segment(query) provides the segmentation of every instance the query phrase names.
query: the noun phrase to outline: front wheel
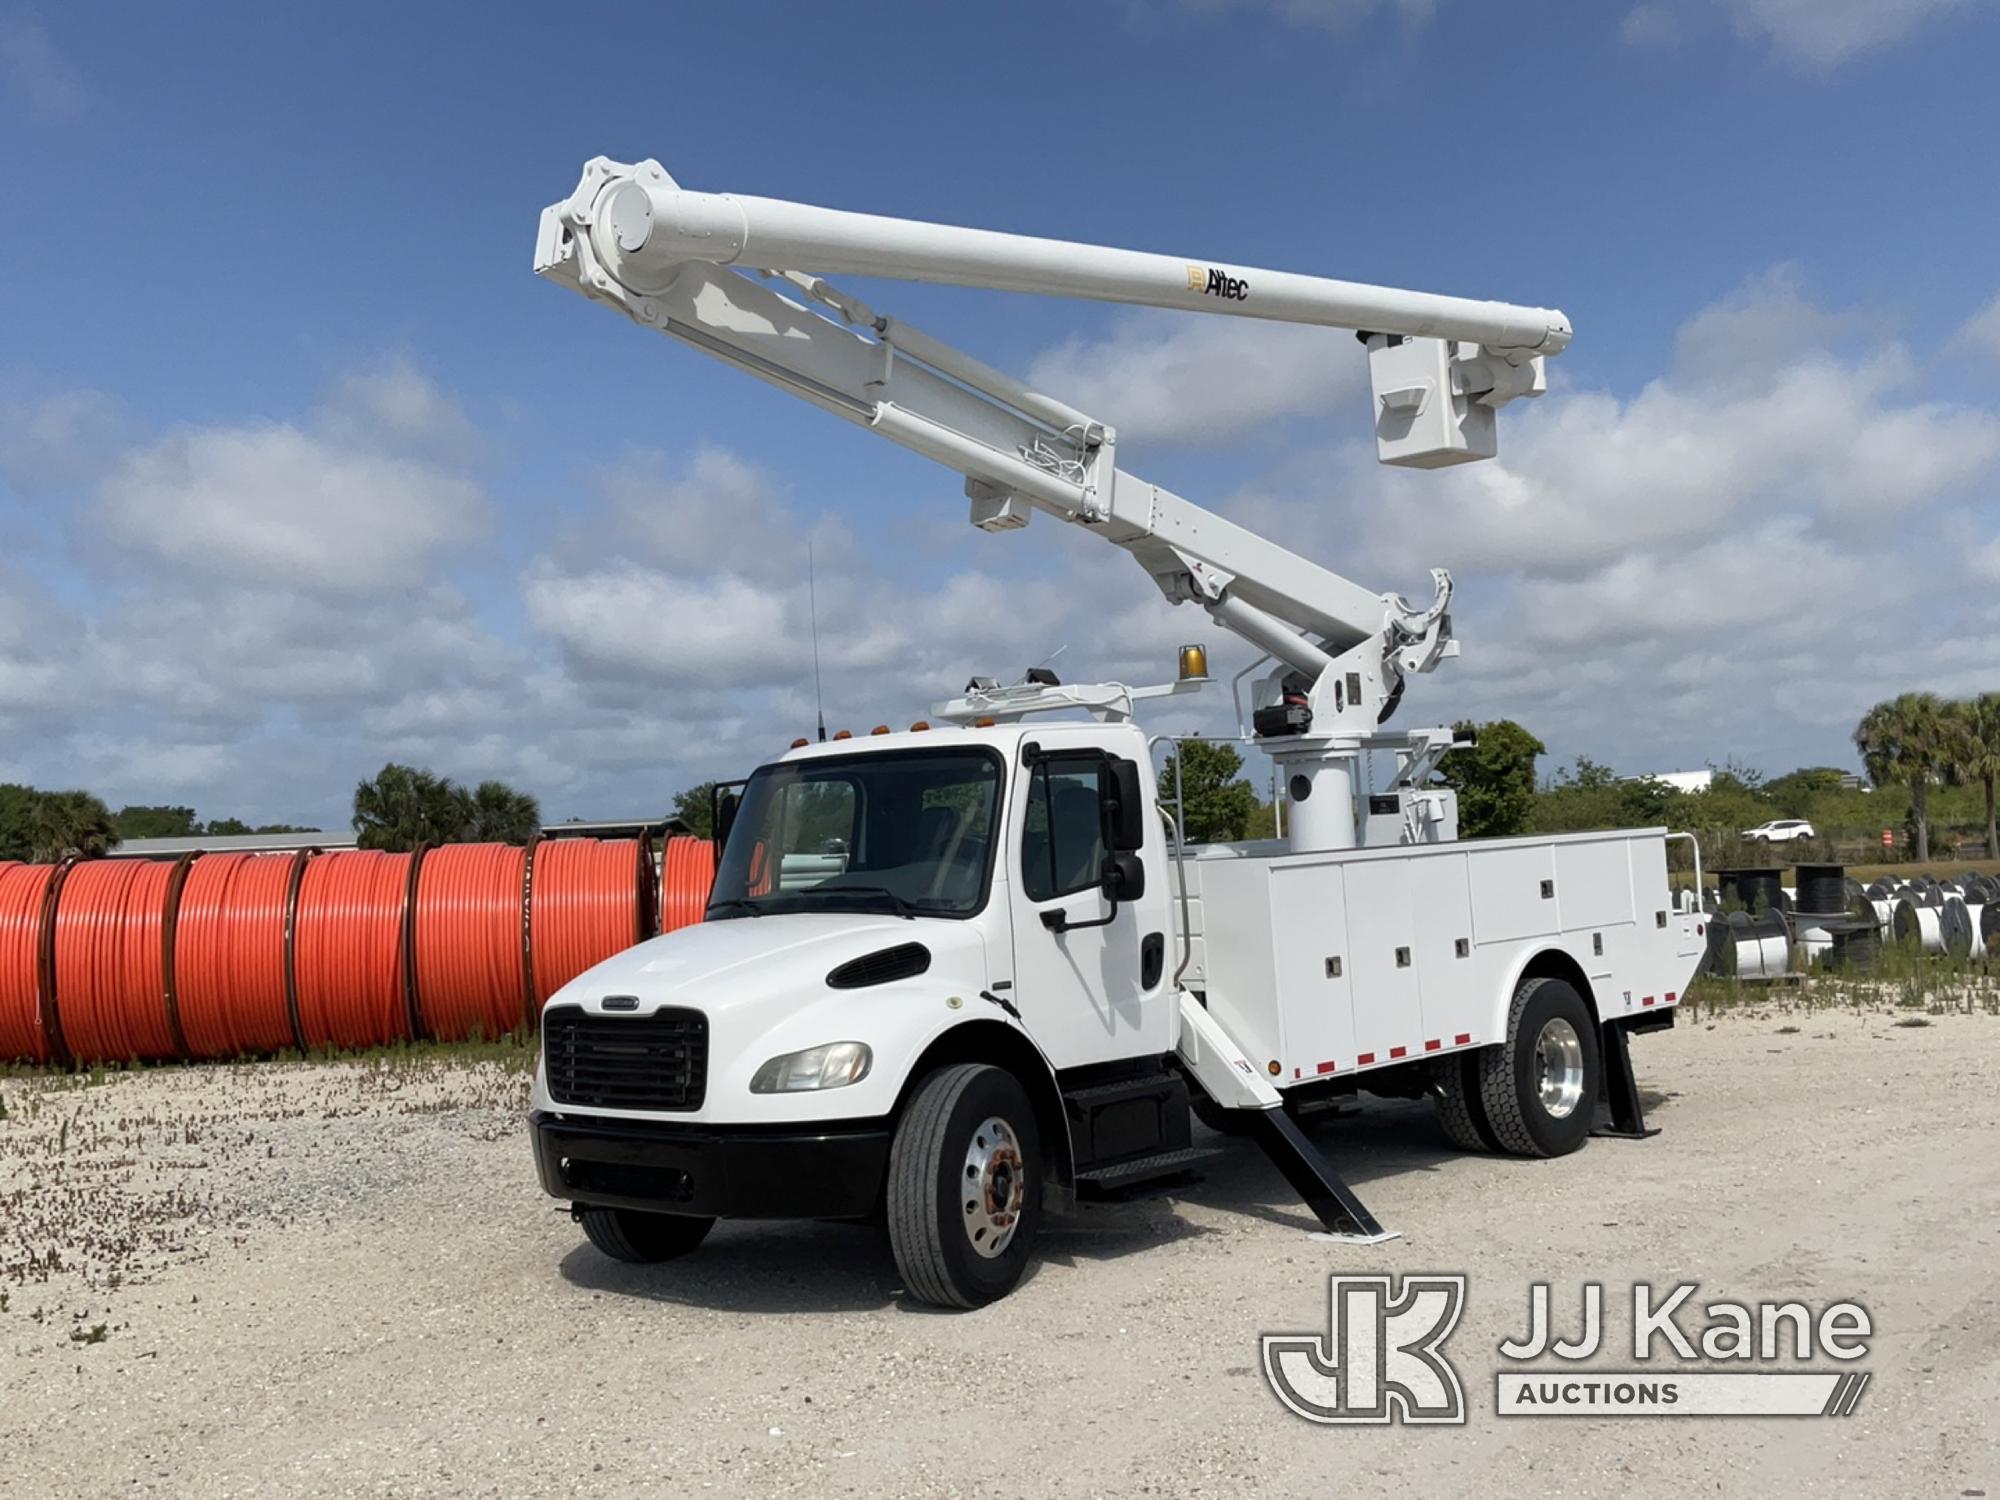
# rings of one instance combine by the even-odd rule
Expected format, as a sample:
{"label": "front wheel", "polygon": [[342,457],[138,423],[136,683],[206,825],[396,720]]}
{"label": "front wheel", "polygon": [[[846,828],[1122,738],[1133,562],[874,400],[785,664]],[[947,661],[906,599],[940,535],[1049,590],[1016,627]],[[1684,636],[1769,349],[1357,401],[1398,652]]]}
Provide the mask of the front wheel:
{"label": "front wheel", "polygon": [[697,1217],[600,1206],[578,1206],[577,1217],[591,1243],[603,1254],[625,1263],[648,1264],[677,1258],[694,1250],[706,1236],[716,1220],[711,1217]]}
{"label": "front wheel", "polygon": [[889,1234],[897,1265],[909,1293],[926,1303],[972,1309],[1003,1297],[1018,1283],[1027,1266],[1040,1216],[1042,1160],[1032,1105],[1020,1081],[1000,1067],[960,1063],[931,1072],[919,1085],[899,1121],[891,1149],[886,1197]]}
{"label": "front wheel", "polygon": [[1479,1054],[1479,1090],[1487,1127],[1501,1150],[1520,1156],[1545,1157],[1567,1154],[1582,1146],[1592,1126],[1602,1068],[1598,1032],[1585,1001],[1573,986],[1556,978],[1526,980],[1518,989],[1511,1008],[1506,1041]]}

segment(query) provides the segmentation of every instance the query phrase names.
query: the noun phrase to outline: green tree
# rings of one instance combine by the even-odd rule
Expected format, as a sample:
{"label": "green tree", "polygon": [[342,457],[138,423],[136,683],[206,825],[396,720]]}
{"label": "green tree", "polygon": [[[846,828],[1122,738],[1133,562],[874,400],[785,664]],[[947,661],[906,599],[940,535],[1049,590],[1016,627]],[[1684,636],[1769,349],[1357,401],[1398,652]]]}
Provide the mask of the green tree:
{"label": "green tree", "polygon": [[464,793],[450,780],[425,769],[390,763],[373,779],[359,784],[354,794],[352,822],[360,848],[401,852],[411,851],[421,842],[455,842],[463,836],[468,810]]}
{"label": "green tree", "polygon": [[200,831],[194,809],[186,807],[161,805],[127,805],[119,810],[113,821],[120,839],[190,837]]}
{"label": "green tree", "polygon": [[1444,782],[1457,792],[1459,829],[1464,838],[1516,834],[1524,830],[1535,802],[1537,757],[1546,753],[1546,746],[1518,723],[1506,719],[1477,727],[1477,744],[1447,752],[1438,769]]}
{"label": "green tree", "polygon": [[461,794],[465,815],[461,837],[468,842],[494,842],[523,845],[533,840],[541,829],[541,816],[538,802],[532,795],[518,791],[497,780],[481,782],[470,794]]}
{"label": "green tree", "polygon": [[1183,836],[1192,843],[1243,839],[1260,802],[1252,785],[1240,779],[1243,761],[1235,747],[1198,740],[1182,741],[1177,757],[1170,757],[1158,777],[1158,796],[1168,805],[1174,800],[1176,759],[1181,763],[1181,795],[1183,799]]}
{"label": "green tree", "polygon": [[34,833],[30,857],[38,861],[53,861],[72,855],[87,857],[101,856],[121,841],[105,802],[86,791],[38,792],[34,812]]}
{"label": "green tree", "polygon": [[673,801],[673,815],[685,823],[689,832],[698,837],[710,839],[713,835],[713,793],[716,785],[715,781],[704,781],[675,794]]}
{"label": "green tree", "polygon": [[1858,723],[1852,736],[1869,775],[1879,785],[1897,781],[1911,788],[1911,821],[1919,863],[1930,860],[1929,795],[1933,784],[1946,778],[1952,767],[1951,751],[1952,729],[1944,703],[1932,692],[1909,692],[1873,706]]}
{"label": "green tree", "polygon": [[30,858],[34,847],[36,811],[40,794],[33,787],[21,784],[0,783],[0,859],[23,860]]}
{"label": "green tree", "polygon": [[2000,858],[2000,828],[1996,828],[1996,781],[2000,779],[2000,692],[1987,692],[1951,705],[1954,779],[1981,786],[1984,797],[1984,836],[1987,858]]}

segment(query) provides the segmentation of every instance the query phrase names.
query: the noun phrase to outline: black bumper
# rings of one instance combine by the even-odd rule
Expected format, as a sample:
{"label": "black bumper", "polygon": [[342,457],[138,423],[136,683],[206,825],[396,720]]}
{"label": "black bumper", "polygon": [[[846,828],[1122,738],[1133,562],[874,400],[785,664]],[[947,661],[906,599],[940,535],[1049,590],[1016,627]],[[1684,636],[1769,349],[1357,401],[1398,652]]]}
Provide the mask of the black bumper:
{"label": "black bumper", "polygon": [[548,1194],[568,1201],[708,1217],[771,1218],[864,1218],[873,1213],[881,1200],[891,1138],[886,1121],[830,1122],[810,1130],[687,1126],[536,1111],[528,1117],[540,1181]]}

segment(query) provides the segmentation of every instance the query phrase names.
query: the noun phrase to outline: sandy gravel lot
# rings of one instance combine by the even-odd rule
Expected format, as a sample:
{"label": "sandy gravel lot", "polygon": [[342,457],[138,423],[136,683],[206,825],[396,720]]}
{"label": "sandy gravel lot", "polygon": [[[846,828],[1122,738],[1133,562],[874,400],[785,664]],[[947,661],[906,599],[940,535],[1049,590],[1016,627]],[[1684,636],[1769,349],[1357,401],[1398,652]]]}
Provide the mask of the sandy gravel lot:
{"label": "sandy gravel lot", "polygon": [[[2000,1494],[2000,1017],[1815,1006],[1797,1000],[1705,1015],[1634,1047],[1660,1137],[1645,1143],[1598,1141],[1561,1162],[1529,1163],[1451,1154],[1425,1106],[1379,1105],[1315,1132],[1400,1240],[1372,1249],[1325,1243],[1252,1148],[1238,1146],[1198,1184],[1159,1198],[1085,1208],[1049,1228],[1040,1265],[1013,1299],[974,1315],[940,1315],[903,1299],[884,1239],[857,1226],[723,1224],[693,1260],[639,1270],[602,1260],[535,1185],[519,1116],[524,1078],[493,1064],[257,1066],[127,1074],[95,1086],[0,1077],[0,1401],[6,1413],[0,1496],[614,1494],[1314,1495],[1402,1487],[1419,1494]],[[1875,1316],[1871,1390],[1847,1420],[1520,1420],[1493,1415],[1495,1345],[1524,1325],[1527,1285],[1600,1279],[1616,1301],[1633,1280],[1700,1280],[1706,1295],[1863,1301]],[[1324,1328],[1327,1273],[1338,1270],[1468,1272],[1470,1305],[1450,1345],[1472,1400],[1466,1427],[1314,1428],[1283,1411],[1257,1372],[1259,1333]]]}

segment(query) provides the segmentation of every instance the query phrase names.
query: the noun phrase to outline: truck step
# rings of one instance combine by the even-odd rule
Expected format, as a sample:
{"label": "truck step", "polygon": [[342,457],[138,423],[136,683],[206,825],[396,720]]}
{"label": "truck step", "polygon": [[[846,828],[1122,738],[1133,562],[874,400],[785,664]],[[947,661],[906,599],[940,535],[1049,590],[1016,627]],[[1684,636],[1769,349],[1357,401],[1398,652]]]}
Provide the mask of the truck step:
{"label": "truck step", "polygon": [[1115,1164],[1082,1171],[1077,1174],[1077,1185],[1101,1189],[1114,1189],[1156,1178],[1188,1171],[1201,1162],[1226,1155],[1226,1149],[1213,1147],[1187,1147]]}

